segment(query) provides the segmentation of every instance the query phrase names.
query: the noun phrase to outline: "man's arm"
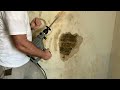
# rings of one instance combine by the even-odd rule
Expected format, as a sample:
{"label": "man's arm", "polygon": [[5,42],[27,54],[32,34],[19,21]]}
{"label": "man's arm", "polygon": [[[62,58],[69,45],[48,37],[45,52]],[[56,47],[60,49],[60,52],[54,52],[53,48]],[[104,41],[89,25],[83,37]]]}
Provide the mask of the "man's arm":
{"label": "man's arm", "polygon": [[50,52],[48,50],[44,51],[41,50],[37,48],[34,44],[27,40],[27,39],[26,35],[11,35],[11,37],[16,48],[20,51],[28,55],[33,56],[34,56],[42,58],[46,60],[50,58],[51,56]]}
{"label": "man's arm", "polygon": [[27,13],[26,11],[5,11],[5,15],[4,19],[6,24],[8,28],[8,31],[16,48],[20,51],[28,55],[33,56],[39,57],[44,59],[47,60],[51,57],[51,53],[47,50],[43,51],[38,48],[31,42],[27,40],[27,35],[26,37],[27,32],[27,28],[28,29],[25,21]]}

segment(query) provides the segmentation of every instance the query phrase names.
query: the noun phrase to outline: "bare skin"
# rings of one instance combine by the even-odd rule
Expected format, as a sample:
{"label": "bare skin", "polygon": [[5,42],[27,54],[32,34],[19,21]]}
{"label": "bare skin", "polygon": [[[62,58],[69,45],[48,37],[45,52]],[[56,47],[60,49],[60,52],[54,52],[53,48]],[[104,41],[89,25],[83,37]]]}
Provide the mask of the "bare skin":
{"label": "bare skin", "polygon": [[40,27],[42,23],[40,22],[39,18],[35,18],[31,21],[30,25],[32,30],[36,30]]}
{"label": "bare skin", "polygon": [[[48,49],[44,51],[43,51],[35,46],[32,42],[28,41],[27,38],[26,34],[22,35],[11,35],[11,37],[13,41],[16,48],[20,51],[26,54],[31,56],[35,56],[41,58],[45,60],[49,60],[52,56],[51,52],[48,50],[50,49]],[[34,18],[36,19],[33,19],[31,23],[30,24],[30,25],[32,29],[32,30],[36,30],[41,26],[41,22],[40,22],[39,18]]]}

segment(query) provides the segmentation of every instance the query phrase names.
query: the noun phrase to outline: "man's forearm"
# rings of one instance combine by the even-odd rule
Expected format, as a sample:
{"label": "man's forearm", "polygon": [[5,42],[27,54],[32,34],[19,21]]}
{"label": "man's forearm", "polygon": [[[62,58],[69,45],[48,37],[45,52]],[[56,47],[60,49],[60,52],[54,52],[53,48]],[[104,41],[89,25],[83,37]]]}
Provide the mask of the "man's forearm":
{"label": "man's forearm", "polygon": [[32,56],[41,57],[41,59],[44,55],[44,51],[42,51],[42,50],[37,48],[34,44],[29,41],[26,41],[24,44],[19,46],[18,49],[22,52],[28,55]]}
{"label": "man's forearm", "polygon": [[43,51],[35,46],[33,43],[27,40],[25,35],[18,35],[16,36],[12,36],[13,41],[17,49],[22,52],[28,55],[32,56],[41,57],[41,58],[45,56],[45,55],[44,51]]}

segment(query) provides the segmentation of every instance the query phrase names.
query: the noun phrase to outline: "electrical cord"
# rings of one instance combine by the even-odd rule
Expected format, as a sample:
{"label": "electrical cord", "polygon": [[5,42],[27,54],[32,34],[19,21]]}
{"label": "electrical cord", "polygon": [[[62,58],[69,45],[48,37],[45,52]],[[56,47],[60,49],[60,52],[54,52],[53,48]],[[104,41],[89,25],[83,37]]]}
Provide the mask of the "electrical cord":
{"label": "electrical cord", "polygon": [[37,63],[37,64],[40,68],[41,69],[43,74],[45,78],[46,80],[47,78],[47,76],[45,71],[41,66],[41,65]]}
{"label": "electrical cord", "polygon": [[[42,72],[46,80],[47,78],[47,76],[45,71],[41,66],[39,63],[38,65],[38,61],[40,60],[35,59],[35,58],[30,56],[31,61],[37,65],[42,71]],[[45,20],[41,18],[39,18],[42,22],[43,20],[44,26],[43,27],[35,31],[32,35],[33,39],[36,38],[38,33],[41,33],[39,32],[45,28],[47,24]],[[39,42],[38,44],[39,40],[37,40],[33,43],[37,46],[39,46]]]}
{"label": "electrical cord", "polygon": [[45,71],[42,67],[38,62],[37,60],[36,62],[36,59],[30,56],[27,57],[30,57],[30,60],[41,69],[42,73],[43,74],[45,79],[47,79],[47,75]]}

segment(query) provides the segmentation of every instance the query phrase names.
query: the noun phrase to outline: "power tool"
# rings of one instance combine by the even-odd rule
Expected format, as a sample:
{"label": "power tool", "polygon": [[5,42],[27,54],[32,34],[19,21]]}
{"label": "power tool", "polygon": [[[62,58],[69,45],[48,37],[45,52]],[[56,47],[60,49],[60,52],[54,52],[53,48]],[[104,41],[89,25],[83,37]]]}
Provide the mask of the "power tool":
{"label": "power tool", "polygon": [[[36,35],[38,36],[34,38],[32,42],[36,47],[44,51],[46,48],[44,47],[43,40],[45,39],[46,40],[47,39],[46,36],[47,35],[50,30],[51,32],[51,28],[50,28],[60,16],[63,12],[63,11],[59,13],[56,15],[56,17],[50,25],[45,27],[45,29],[38,34],[40,35]],[[45,79],[47,79],[47,76],[44,70],[40,65],[39,63],[38,63],[41,58],[29,56],[31,61],[35,63],[35,64],[39,66],[44,73]],[[41,18],[41,20],[42,20],[42,19]]]}

